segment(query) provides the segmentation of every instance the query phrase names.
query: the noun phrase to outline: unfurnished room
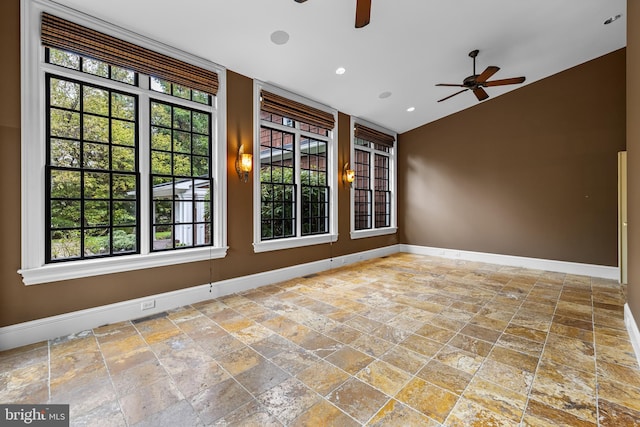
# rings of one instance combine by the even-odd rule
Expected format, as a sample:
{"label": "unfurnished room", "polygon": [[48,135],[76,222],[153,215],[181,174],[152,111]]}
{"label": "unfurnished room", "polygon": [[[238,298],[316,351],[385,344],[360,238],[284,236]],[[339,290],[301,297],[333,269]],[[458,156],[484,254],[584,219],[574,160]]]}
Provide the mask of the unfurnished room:
{"label": "unfurnished room", "polygon": [[357,0],[136,0],[3,0],[0,7],[3,96],[0,106],[1,257],[0,272],[0,426],[594,426],[640,426],[640,99],[640,3],[630,0],[507,1]]}

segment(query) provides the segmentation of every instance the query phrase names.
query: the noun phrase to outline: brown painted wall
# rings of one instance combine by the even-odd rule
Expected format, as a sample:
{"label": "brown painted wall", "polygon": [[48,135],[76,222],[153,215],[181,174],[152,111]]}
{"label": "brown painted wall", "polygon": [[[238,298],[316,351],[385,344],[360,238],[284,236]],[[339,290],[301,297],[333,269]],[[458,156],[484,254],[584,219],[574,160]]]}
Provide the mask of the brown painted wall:
{"label": "brown painted wall", "polygon": [[615,52],[474,106],[468,109],[400,135],[399,140],[399,202],[401,243],[613,266],[617,266],[617,152],[625,149],[625,49]]}
{"label": "brown painted wall", "polygon": [[627,118],[628,182],[628,261],[629,265],[628,274],[628,285],[627,294],[629,307],[637,324],[640,328],[640,83],[638,79],[640,72],[640,1],[627,1]]}
{"label": "brown painted wall", "polygon": [[[3,100],[0,104],[0,182],[3,208],[0,212],[1,235],[0,246],[0,327],[40,318],[185,288],[231,278],[391,245],[398,243],[397,235],[351,241],[349,237],[349,191],[339,186],[339,240],[332,245],[320,245],[297,249],[254,254],[252,247],[252,182],[242,184],[235,171],[235,157],[240,142],[250,147],[253,140],[253,92],[251,79],[230,71],[227,74],[228,178],[228,255],[225,259],[172,266],[25,287],[16,271],[20,268],[20,192],[20,119],[19,0],[5,0],[0,3],[0,31],[5,62],[0,66]],[[339,165],[343,164],[349,153],[349,116],[340,113],[338,123]]]}

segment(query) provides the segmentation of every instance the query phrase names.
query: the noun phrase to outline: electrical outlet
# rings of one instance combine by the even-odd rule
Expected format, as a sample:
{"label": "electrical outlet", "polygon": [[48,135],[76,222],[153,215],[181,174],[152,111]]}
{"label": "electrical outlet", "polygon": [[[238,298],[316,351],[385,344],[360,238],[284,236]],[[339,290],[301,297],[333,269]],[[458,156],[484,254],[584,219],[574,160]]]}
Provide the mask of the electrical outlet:
{"label": "electrical outlet", "polygon": [[150,300],[141,303],[141,310],[147,310],[155,308],[155,300]]}

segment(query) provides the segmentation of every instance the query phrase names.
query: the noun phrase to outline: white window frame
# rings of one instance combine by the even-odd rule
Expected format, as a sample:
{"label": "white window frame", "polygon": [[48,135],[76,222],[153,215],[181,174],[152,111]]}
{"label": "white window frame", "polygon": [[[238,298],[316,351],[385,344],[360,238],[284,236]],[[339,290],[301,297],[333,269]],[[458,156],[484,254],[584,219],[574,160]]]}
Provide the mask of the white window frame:
{"label": "white window frame", "polygon": [[[213,259],[225,257],[227,251],[226,220],[226,70],[218,65],[71,9],[46,0],[21,0],[21,213],[21,238],[22,248],[20,273],[25,285],[37,284]],[[212,172],[214,217],[212,246],[156,252],[151,252],[150,200],[149,103],[151,98],[181,105],[179,98],[159,93],[150,94],[144,89],[149,80],[143,74],[139,79],[139,86],[126,87],[128,92],[138,95],[139,125],[139,172],[141,177],[139,191],[140,215],[140,254],[45,264],[45,162],[46,158],[45,121],[45,72],[50,72],[62,76],[95,82],[104,87],[120,87],[118,83],[99,77],[94,81],[87,74],[45,63],[44,50],[40,38],[40,16],[43,11],[84,26],[200,67],[214,71],[218,74],[219,88],[210,110],[212,117],[211,168]]]}
{"label": "white window frame", "polygon": [[354,131],[356,123],[384,133],[394,136],[395,142],[389,153],[380,152],[372,148],[359,147],[357,148],[372,153],[372,158],[370,164],[370,172],[371,188],[374,189],[375,171],[375,161],[373,155],[377,153],[389,156],[389,186],[391,194],[391,211],[390,226],[376,228],[375,223],[375,197],[372,197],[372,228],[365,230],[355,230],[355,190],[352,186],[350,190],[350,235],[351,239],[356,239],[372,237],[393,234],[397,233],[397,158],[396,154],[397,144],[397,136],[396,132],[391,131],[375,124],[353,116],[351,117],[350,148],[350,166],[353,168],[352,162],[355,157],[355,150],[356,148]]}
{"label": "white window frame", "polygon": [[[254,236],[253,248],[256,253],[336,242],[338,238],[338,199],[337,195],[338,189],[337,157],[338,153],[337,144],[337,110],[331,108],[314,101],[260,81],[254,80],[254,126],[255,130],[253,147],[254,159],[253,177],[254,186],[253,190],[254,222],[253,226]],[[260,111],[260,94],[263,89],[267,91],[324,111],[330,113],[334,116],[335,124],[334,128],[330,130],[327,151],[327,181],[329,188],[329,232],[324,234],[305,236],[301,236],[301,206],[299,198],[296,204],[297,213],[296,218],[297,224],[296,229],[297,237],[283,238],[264,241],[261,240],[261,207],[260,174],[260,132],[261,126]],[[297,145],[296,154],[296,183],[300,189],[300,151]],[[287,132],[299,133],[297,130],[284,126],[280,128]],[[278,129],[278,124],[273,126]]]}

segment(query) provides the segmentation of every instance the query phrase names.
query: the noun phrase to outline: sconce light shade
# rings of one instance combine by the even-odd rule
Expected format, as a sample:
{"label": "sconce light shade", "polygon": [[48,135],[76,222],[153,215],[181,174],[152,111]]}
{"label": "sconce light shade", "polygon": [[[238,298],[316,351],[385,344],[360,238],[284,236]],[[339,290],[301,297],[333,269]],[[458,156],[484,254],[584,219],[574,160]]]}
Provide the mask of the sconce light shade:
{"label": "sconce light shade", "polygon": [[252,168],[252,154],[247,153],[243,153],[240,157],[240,170],[245,173],[247,173],[251,172]]}
{"label": "sconce light shade", "polygon": [[355,171],[350,169],[347,169],[346,174],[346,179],[348,183],[353,183],[353,182],[355,179]]}
{"label": "sconce light shade", "polygon": [[343,170],[343,182],[352,185],[352,184],[355,179],[355,171],[351,169],[349,169],[349,164],[347,161],[344,165]]}
{"label": "sconce light shade", "polygon": [[252,154],[248,153],[244,153],[244,148],[242,144],[238,151],[238,156],[236,160],[236,171],[241,179],[246,183],[248,180],[248,176],[252,169]]}

